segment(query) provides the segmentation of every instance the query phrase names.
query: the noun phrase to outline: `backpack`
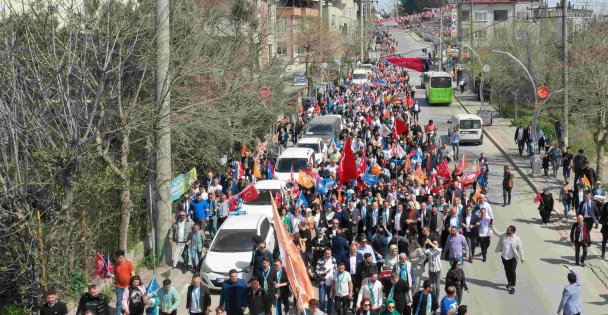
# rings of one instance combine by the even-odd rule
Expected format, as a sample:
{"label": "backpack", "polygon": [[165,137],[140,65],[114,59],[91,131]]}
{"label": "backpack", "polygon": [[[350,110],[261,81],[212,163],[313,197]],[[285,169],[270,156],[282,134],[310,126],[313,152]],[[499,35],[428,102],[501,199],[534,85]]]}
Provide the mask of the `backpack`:
{"label": "backpack", "polygon": [[131,313],[143,312],[145,307],[144,300],[143,292],[137,288],[135,288],[129,287],[129,296],[128,303],[129,309]]}

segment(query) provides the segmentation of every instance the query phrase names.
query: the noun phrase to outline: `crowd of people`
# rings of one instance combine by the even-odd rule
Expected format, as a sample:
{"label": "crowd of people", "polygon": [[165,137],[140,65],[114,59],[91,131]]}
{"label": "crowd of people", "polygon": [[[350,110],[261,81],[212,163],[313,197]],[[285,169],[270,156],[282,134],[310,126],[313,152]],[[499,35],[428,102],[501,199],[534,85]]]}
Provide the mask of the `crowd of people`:
{"label": "crowd of people", "polygon": [[[318,289],[318,299],[310,299],[306,312],[312,314],[396,315],[467,314],[465,293],[469,293],[464,264],[486,263],[492,235],[496,236],[496,252],[502,258],[509,294],[515,294],[517,265],[525,261],[522,241],[516,234],[517,228],[510,224],[504,232],[498,231],[493,208],[487,199],[489,163],[484,155],[474,158],[475,169],[469,173],[465,152],[458,153],[458,138],[443,143],[433,120],[422,126],[418,120],[419,108],[407,69],[389,64],[384,59],[374,66],[365,85],[339,85],[299,114],[297,119],[279,122],[276,138],[262,141],[250,151],[244,149],[240,163],[243,175],[235,177],[236,167],[226,174],[216,175],[210,173],[178,202],[177,219],[170,232],[173,267],[182,259],[185,273],[190,265],[195,273],[187,294],[186,307],[191,315],[207,313],[212,307],[209,291],[197,273],[204,247],[235,207],[231,201],[253,181],[268,178],[278,153],[272,142],[285,146],[298,141],[304,122],[314,115],[340,114],[347,125],[331,144],[328,156],[320,163],[311,161],[307,170],[327,185],[306,187],[294,181],[287,185],[291,193],[281,197],[278,206],[280,218],[300,252],[309,276]],[[299,296],[291,290],[278,251],[270,252],[262,239],[254,239],[250,281],[239,278],[238,270],[231,270],[221,289],[218,314],[271,314],[273,307],[277,314],[289,313]],[[124,252],[119,252],[114,270],[117,296],[116,314],[175,314],[182,301],[168,278],[154,293],[145,288],[130,262],[124,259]],[[584,250],[580,262],[584,262],[590,226],[606,217],[583,202],[572,202],[580,215],[572,229],[571,239]],[[109,314],[108,299],[94,286],[90,286],[79,306],[79,314]],[[347,145],[351,146],[359,176],[356,180],[341,182],[341,162]],[[387,31],[377,35],[377,46],[384,57],[396,54],[395,41]],[[510,204],[514,176],[505,165],[502,185],[504,205]],[[570,199],[587,200],[589,194],[572,192]],[[57,303],[47,298],[55,293],[50,291],[46,299],[51,308]],[[441,259],[449,261],[449,270],[444,270]],[[514,136],[519,145],[523,132]],[[583,173],[575,167],[575,174]],[[549,202],[543,198],[541,206]]]}

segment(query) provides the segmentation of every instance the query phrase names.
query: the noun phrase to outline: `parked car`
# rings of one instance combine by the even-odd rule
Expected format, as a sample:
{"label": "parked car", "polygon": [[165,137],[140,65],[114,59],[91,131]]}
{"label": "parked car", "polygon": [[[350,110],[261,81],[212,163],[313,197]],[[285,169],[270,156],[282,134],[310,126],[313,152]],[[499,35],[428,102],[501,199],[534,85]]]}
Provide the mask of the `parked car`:
{"label": "parked car", "polygon": [[480,145],[483,144],[483,122],[482,118],[477,115],[471,114],[455,114],[447,123],[452,125],[448,129],[448,138],[450,137],[453,131],[453,126],[458,126],[458,131],[460,135],[460,143],[465,143],[469,142],[476,143]]}

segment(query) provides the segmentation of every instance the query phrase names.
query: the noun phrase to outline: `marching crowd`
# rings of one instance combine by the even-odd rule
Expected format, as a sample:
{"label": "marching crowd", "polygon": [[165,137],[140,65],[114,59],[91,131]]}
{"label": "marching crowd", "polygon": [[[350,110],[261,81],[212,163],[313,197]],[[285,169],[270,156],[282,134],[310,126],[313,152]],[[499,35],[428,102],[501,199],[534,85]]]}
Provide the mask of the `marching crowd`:
{"label": "marching crowd", "polygon": [[[292,193],[279,199],[280,218],[291,235],[318,290],[318,299],[309,300],[307,312],[315,315],[325,313],[368,315],[392,315],[467,314],[465,293],[469,291],[464,267],[486,262],[493,235],[505,271],[509,293],[515,294],[517,265],[525,261],[522,241],[517,235],[515,226],[510,225],[503,231],[498,231],[493,208],[487,199],[489,163],[484,155],[474,159],[474,169],[469,171],[465,153],[458,157],[458,133],[452,133],[448,143],[443,143],[432,120],[423,126],[418,120],[419,106],[407,71],[382,60],[372,68],[368,84],[357,86],[338,86],[298,115],[298,120],[279,122],[275,142],[285,145],[297,142],[305,121],[314,115],[339,114],[346,120],[346,129],[332,142],[329,155],[322,163],[311,162],[307,171],[318,183],[308,187],[292,181],[288,186]],[[276,160],[277,150],[267,141],[262,141],[250,152],[244,150],[241,161],[243,176],[235,178],[232,173],[216,176],[211,173],[178,203],[178,218],[171,230],[174,268],[182,257],[186,271],[189,262],[194,269],[199,265],[206,239],[205,232],[212,238],[232,210],[230,201],[251,182],[268,176],[269,168]],[[255,238],[251,266],[252,276],[248,283],[239,278],[237,270],[231,270],[220,294],[217,314],[271,314],[273,307],[278,314],[290,312],[290,298],[297,299],[298,294],[291,292],[285,270],[277,252],[270,252],[262,239]],[[152,294],[144,287],[131,262],[124,260],[124,252],[120,252],[114,269],[117,299],[116,314],[176,314],[181,301],[169,278]],[[188,289],[186,306],[190,314],[203,314],[211,309],[210,293],[196,272]],[[109,314],[108,299],[94,286],[90,286],[79,306],[79,314]],[[587,209],[584,202],[577,207],[582,209],[582,231],[573,226],[573,238],[584,244],[590,225],[602,218],[597,210]],[[388,32],[380,32],[376,45],[384,57],[396,54],[395,42]],[[505,205],[510,203],[514,176],[506,166],[502,184]],[[346,154],[353,154],[357,169],[345,170],[342,161]],[[56,294],[50,290],[43,311],[57,307]],[[354,170],[358,177],[345,182],[340,177]],[[449,261],[449,270],[442,268],[442,259]],[[448,152],[449,144],[455,152]]]}

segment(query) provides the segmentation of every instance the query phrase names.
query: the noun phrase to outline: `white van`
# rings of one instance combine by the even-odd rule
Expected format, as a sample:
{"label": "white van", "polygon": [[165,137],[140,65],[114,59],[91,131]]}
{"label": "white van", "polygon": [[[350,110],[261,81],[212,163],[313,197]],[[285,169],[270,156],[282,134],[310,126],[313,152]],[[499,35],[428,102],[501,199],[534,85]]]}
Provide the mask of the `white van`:
{"label": "white van", "polygon": [[460,143],[476,143],[480,145],[483,144],[483,123],[482,118],[476,115],[472,114],[455,114],[447,123],[451,125],[448,129],[448,137],[451,137],[453,130],[453,126],[458,126],[458,130],[460,137]]}
{"label": "white van", "polygon": [[325,157],[326,159],[328,152],[328,145],[321,138],[311,137],[310,138],[306,137],[307,138],[302,138],[297,142],[296,147],[301,148],[312,148],[315,152],[315,156],[314,161],[318,163],[322,163]]}
{"label": "white van", "polygon": [[257,234],[266,241],[268,251],[272,253],[276,245],[275,232],[271,219],[265,215],[261,214],[249,215],[230,216],[221,226],[211,243],[209,248],[202,262],[200,274],[203,282],[208,286],[210,290],[218,291],[222,289],[223,282],[229,279],[228,272],[232,269],[237,269],[239,278],[243,278],[246,282],[251,278],[251,274],[242,270],[250,266],[252,256],[253,244],[252,237]]}
{"label": "white van", "polygon": [[303,133],[303,138],[320,138],[328,144],[335,138],[339,138],[341,133],[344,128],[345,123],[344,118],[340,115],[324,115],[315,117],[306,125],[304,135]]}
{"label": "white van", "polygon": [[357,68],[353,70],[352,79],[352,84],[360,85],[368,83],[368,73],[367,69],[363,68]]}
{"label": "white van", "polygon": [[293,168],[294,180],[298,180],[298,174],[300,170],[308,169],[310,163],[313,163],[314,159],[314,151],[309,148],[288,148],[279,156],[276,162],[275,167],[274,179],[282,180],[286,183],[290,181],[291,175],[291,171]]}
{"label": "white van", "polygon": [[256,214],[263,214],[271,218],[273,217],[271,193],[273,197],[279,192],[282,196],[286,196],[287,191],[285,187],[285,182],[281,180],[276,180],[272,179],[270,180],[262,180],[255,182],[254,187],[258,190],[259,196],[257,199],[250,202],[244,202],[241,206],[241,211],[247,215]]}

